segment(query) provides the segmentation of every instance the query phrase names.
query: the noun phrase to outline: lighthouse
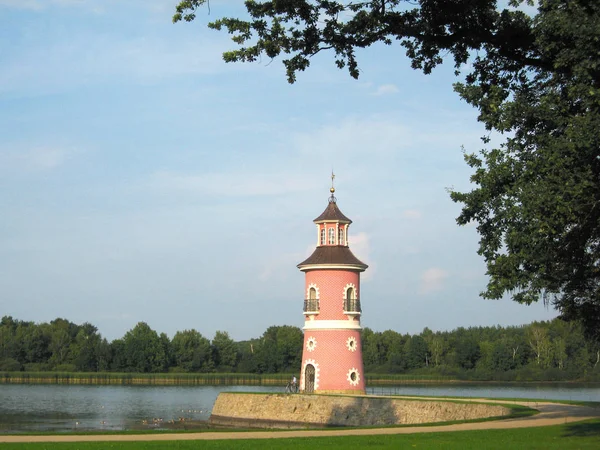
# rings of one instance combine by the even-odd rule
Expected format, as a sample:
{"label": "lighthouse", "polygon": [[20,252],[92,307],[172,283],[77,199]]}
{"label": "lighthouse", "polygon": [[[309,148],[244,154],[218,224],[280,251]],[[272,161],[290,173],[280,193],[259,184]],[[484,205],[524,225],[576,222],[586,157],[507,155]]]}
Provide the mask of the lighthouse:
{"label": "lighthouse", "polygon": [[304,328],[304,340],[300,384],[300,389],[305,393],[332,393],[365,394],[365,380],[362,355],[361,329],[360,273],[366,270],[368,266],[354,256],[349,247],[349,227],[352,221],[342,213],[337,204],[333,182],[335,177],[332,172],[332,184],[327,206],[321,215],[314,220],[317,230],[317,246],[311,256],[296,266],[305,273]]}

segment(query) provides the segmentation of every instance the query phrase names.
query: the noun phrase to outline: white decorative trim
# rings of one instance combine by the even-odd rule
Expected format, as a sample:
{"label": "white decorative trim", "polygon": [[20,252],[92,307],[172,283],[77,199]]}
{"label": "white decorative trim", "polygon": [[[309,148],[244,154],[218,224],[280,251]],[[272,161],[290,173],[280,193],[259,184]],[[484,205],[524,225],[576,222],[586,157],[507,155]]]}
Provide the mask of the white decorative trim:
{"label": "white decorative trim", "polygon": [[[353,386],[357,386],[359,384],[360,380],[360,375],[357,368],[353,368],[348,371],[347,375],[347,379],[349,383]],[[352,379],[353,373],[354,375],[354,379]]]}
{"label": "white decorative trim", "polygon": [[305,299],[310,299],[310,289],[313,288],[315,289],[316,293],[316,299],[318,299],[320,298],[318,286],[314,283],[310,283],[307,288],[306,295]]}
{"label": "white decorative trim", "polygon": [[305,321],[305,325],[302,330],[322,330],[326,329],[339,330],[361,330],[360,322],[357,322],[351,318],[348,320],[319,320]]}
{"label": "white decorative trim", "polygon": [[349,351],[354,352],[358,349],[357,340],[354,336],[351,336],[347,339],[346,344],[346,345]]}
{"label": "white decorative trim", "polygon": [[311,352],[314,351],[317,345],[317,340],[313,336],[309,336],[306,342],[306,347],[307,351]]}
{"label": "white decorative trim", "polygon": [[304,366],[302,372],[302,378],[301,382],[304,389],[302,390],[305,390],[306,382],[305,376],[306,366],[310,364],[314,366],[315,368],[315,373],[314,388],[315,392],[318,388],[319,384],[319,379],[320,371],[319,364],[313,359],[308,359],[304,362]]}
{"label": "white decorative trim", "polygon": [[350,288],[352,288],[354,292],[355,297],[353,298],[359,298],[358,293],[358,291],[356,287],[353,283],[348,283],[343,289],[343,299],[346,299],[347,291]]}
{"label": "white decorative trim", "polygon": [[305,265],[298,266],[301,271],[314,270],[333,269],[350,270],[354,270],[362,272],[366,270],[367,266],[366,265],[344,264],[309,264]]}
{"label": "white decorative trim", "polygon": [[314,221],[314,223],[319,224],[330,223],[334,223],[349,224],[352,222],[348,220],[334,219],[326,219],[322,220]]}

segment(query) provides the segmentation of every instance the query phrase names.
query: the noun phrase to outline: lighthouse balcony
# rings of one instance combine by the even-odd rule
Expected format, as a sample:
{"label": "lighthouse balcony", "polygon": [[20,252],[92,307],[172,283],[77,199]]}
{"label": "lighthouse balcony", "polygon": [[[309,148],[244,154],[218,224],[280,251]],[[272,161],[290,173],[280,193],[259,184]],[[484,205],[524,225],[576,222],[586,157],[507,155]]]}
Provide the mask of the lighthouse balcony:
{"label": "lighthouse balcony", "polygon": [[319,313],[319,299],[305,299],[304,304],[304,308],[303,310],[305,314],[314,314]]}
{"label": "lighthouse balcony", "polygon": [[360,300],[358,299],[345,299],[344,302],[344,314],[359,314],[361,313],[361,309]]}

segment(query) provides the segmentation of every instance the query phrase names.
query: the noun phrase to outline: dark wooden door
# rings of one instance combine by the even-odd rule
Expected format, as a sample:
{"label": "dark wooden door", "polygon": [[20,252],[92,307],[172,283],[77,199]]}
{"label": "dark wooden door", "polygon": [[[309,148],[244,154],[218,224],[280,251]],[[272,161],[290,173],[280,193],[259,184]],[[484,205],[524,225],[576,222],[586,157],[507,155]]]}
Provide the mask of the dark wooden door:
{"label": "dark wooden door", "polygon": [[305,384],[304,389],[305,393],[312,393],[314,392],[315,384],[315,368],[312,364],[308,364],[305,369],[305,374],[304,378],[305,380]]}

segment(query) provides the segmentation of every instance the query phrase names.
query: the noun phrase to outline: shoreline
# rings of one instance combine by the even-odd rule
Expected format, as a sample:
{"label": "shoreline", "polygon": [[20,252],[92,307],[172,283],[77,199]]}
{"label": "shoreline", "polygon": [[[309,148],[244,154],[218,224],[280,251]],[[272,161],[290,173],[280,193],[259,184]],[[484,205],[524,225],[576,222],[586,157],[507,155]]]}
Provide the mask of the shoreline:
{"label": "shoreline", "polygon": [[[285,386],[290,374],[249,374],[187,373],[182,374],[162,373],[151,374],[137,373],[120,373],[100,372],[96,373],[34,372],[2,372],[0,376],[0,384],[44,384],[67,385],[121,385],[158,386],[262,386]],[[519,380],[506,381],[492,380],[467,380],[448,378],[433,379],[429,376],[420,377],[402,375],[396,376],[373,374],[366,374],[368,388],[380,388],[407,385],[547,385],[600,386],[600,381],[578,380],[529,380],[525,381]]]}

